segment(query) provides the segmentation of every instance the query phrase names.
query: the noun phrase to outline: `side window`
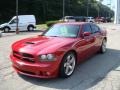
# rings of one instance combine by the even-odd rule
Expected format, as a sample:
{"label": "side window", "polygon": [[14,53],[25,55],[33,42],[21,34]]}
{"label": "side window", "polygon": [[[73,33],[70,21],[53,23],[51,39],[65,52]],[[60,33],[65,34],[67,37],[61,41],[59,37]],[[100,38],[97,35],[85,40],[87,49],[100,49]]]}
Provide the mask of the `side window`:
{"label": "side window", "polygon": [[99,27],[93,24],[92,26],[91,24],[92,32],[95,33],[100,32],[100,31]]}
{"label": "side window", "polygon": [[92,33],[92,32],[91,28],[89,24],[85,24],[83,27],[83,32],[88,32]]}

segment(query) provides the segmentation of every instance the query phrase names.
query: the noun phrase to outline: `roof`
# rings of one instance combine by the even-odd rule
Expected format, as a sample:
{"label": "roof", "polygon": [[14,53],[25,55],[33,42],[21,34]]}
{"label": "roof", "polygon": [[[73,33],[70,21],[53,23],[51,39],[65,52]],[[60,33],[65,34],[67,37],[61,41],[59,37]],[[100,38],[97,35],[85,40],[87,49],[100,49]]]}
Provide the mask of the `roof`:
{"label": "roof", "polygon": [[87,23],[89,22],[65,22],[61,23],[56,23],[59,24],[67,24],[78,25],[82,25]]}

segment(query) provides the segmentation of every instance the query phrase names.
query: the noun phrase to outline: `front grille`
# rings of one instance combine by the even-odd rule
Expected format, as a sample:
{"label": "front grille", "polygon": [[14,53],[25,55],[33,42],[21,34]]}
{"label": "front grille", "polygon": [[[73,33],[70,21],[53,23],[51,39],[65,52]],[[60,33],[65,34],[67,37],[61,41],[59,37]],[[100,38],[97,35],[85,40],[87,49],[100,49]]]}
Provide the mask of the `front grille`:
{"label": "front grille", "polygon": [[26,74],[35,75],[35,73],[28,71],[22,70],[16,67],[14,67],[15,69],[21,72]]}
{"label": "front grille", "polygon": [[25,53],[21,53],[16,51],[13,51],[13,56],[21,60],[29,62],[35,62],[34,57],[33,55]]}
{"label": "front grille", "polygon": [[33,55],[28,54],[24,53],[22,53],[22,56],[25,57],[34,58]]}

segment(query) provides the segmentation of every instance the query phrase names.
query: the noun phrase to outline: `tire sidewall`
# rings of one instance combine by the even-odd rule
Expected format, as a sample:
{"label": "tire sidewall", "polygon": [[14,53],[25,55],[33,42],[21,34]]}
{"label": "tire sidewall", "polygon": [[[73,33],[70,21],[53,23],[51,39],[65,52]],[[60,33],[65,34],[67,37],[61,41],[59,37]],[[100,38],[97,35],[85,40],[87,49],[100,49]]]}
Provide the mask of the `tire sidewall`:
{"label": "tire sidewall", "polygon": [[[60,67],[60,73],[59,74],[61,78],[68,78],[69,77],[74,73],[76,65],[76,55],[72,52],[67,52],[69,53],[65,54],[61,62]],[[66,57],[71,54],[72,54],[73,54],[75,58],[75,66],[73,72],[69,75],[68,76],[65,72],[64,64],[66,61]]]}
{"label": "tire sidewall", "polygon": [[107,41],[104,39],[102,42],[101,48],[100,51],[101,53],[105,53],[107,49],[106,48],[105,46],[105,52],[103,49],[104,42],[106,45]]}
{"label": "tire sidewall", "polygon": [[10,30],[10,28],[8,27],[4,27],[3,30],[5,32],[9,32]]}
{"label": "tire sidewall", "polygon": [[[32,26],[28,26],[27,30],[28,28],[28,31],[33,31],[34,30],[34,26],[30,25]],[[32,30],[29,29],[32,28]]]}

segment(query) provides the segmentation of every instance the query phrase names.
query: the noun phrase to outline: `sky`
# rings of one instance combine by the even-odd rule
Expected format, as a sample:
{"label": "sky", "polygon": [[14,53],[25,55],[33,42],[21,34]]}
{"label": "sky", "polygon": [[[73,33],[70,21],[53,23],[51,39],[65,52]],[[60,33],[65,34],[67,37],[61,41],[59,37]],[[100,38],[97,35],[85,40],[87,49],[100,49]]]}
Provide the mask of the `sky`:
{"label": "sky", "polygon": [[111,8],[114,8],[115,4],[115,0],[103,0],[103,4],[108,5],[106,4],[111,4]]}
{"label": "sky", "polygon": [[[103,4],[108,6],[112,8],[110,9],[113,9],[114,11],[115,5],[115,0],[103,0],[102,4],[103,2]],[[111,6],[109,5],[107,4],[111,4]],[[100,0],[96,0],[98,1]]]}

